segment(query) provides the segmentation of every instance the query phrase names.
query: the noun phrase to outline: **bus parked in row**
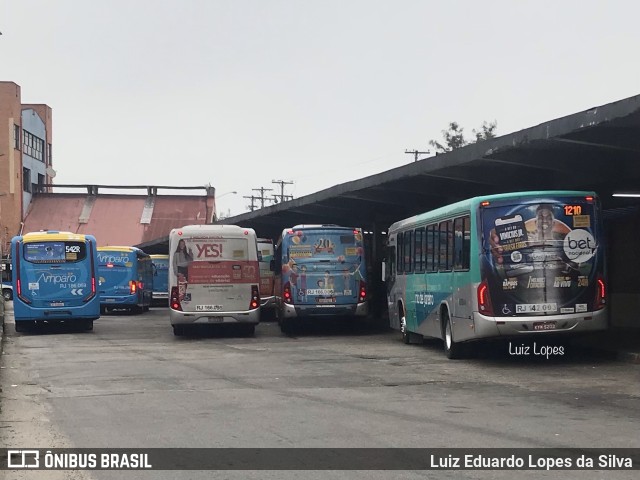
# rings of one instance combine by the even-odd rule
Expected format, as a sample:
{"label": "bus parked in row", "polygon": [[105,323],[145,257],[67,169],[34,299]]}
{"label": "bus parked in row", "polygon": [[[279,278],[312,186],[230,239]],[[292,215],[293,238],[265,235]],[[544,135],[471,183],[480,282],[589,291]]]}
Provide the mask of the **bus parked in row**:
{"label": "bus parked in row", "polygon": [[11,245],[11,254],[13,278],[15,328],[17,332],[23,332],[39,324],[63,323],[78,327],[83,330],[92,330],[94,320],[100,317],[100,306],[97,291],[97,258],[96,241],[93,236],[54,231],[31,232],[12,238]]}
{"label": "bus parked in row", "polygon": [[124,308],[134,313],[140,313],[144,311],[148,311],[152,301],[152,293],[153,277],[151,257],[139,248],[127,246],[109,246],[105,247],[98,247],[98,264],[100,303],[102,313]]}
{"label": "bus parked in row", "polygon": [[258,238],[257,241],[259,266],[260,268],[260,287],[261,309],[261,319],[264,320],[268,318],[272,318],[275,313],[276,304],[276,300],[274,292],[274,270],[273,272],[274,246],[272,240],[265,238]]}
{"label": "bus parked in row", "polygon": [[344,227],[333,225],[298,225],[284,230],[275,247],[275,286],[278,308],[278,317],[281,330],[286,333],[290,331],[300,317],[325,316],[365,317],[368,313],[366,266],[363,233],[360,228]]}
{"label": "bus parked in row", "polygon": [[153,272],[153,285],[152,289],[153,293],[152,304],[154,306],[160,306],[167,307],[168,305],[169,293],[168,283],[169,269],[169,256],[162,254],[150,254]]}
{"label": "bus parked in row", "polygon": [[466,354],[465,341],[505,337],[534,338],[551,334],[568,334],[606,329],[608,324],[602,218],[600,204],[594,192],[568,191],[535,191],[483,196],[456,203],[394,223],[389,229],[387,253],[383,273],[387,285],[390,326],[400,331],[405,344],[428,336],[443,339],[446,355],[451,359]]}
{"label": "bus parked in row", "polygon": [[191,327],[200,324],[212,325],[233,324],[244,328],[244,333],[252,336],[260,319],[260,295],[259,291],[260,275],[256,235],[254,230],[233,225],[190,225],[172,230],[169,235],[170,269],[169,274],[170,306],[170,321],[175,335],[183,335]]}

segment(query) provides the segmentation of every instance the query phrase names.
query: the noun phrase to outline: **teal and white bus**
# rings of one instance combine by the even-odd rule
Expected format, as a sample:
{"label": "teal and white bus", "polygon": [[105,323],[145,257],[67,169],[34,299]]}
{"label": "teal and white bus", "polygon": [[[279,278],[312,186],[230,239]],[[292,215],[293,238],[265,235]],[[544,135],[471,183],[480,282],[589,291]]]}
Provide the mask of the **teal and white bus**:
{"label": "teal and white bus", "polygon": [[447,358],[464,356],[466,343],[476,340],[503,337],[535,338],[552,334],[568,334],[606,329],[608,325],[606,302],[605,264],[600,204],[595,192],[567,191],[532,191],[475,197],[394,223],[389,229],[383,275],[387,288],[387,300],[391,327],[400,331],[404,342],[409,343],[427,337],[443,339]]}

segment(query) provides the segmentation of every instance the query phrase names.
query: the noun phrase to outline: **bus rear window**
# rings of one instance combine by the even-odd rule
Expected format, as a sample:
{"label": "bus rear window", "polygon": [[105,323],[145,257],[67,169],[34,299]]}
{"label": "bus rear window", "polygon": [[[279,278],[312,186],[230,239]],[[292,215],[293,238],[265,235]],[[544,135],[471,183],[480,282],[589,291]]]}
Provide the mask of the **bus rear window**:
{"label": "bus rear window", "polygon": [[68,241],[70,242],[48,241],[50,242],[24,243],[24,260],[33,263],[63,263],[80,261],[85,259],[87,255],[86,244],[82,242]]}

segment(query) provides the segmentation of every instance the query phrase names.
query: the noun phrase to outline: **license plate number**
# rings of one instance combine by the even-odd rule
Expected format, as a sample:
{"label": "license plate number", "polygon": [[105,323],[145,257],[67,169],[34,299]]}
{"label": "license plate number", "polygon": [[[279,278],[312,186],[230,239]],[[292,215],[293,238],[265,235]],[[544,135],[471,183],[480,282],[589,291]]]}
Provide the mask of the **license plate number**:
{"label": "license plate number", "polygon": [[547,322],[534,322],[533,325],[533,330],[555,330],[556,328],[556,322],[554,321],[551,321]]}
{"label": "license plate number", "polygon": [[335,303],[336,300],[335,297],[332,297],[328,298],[317,298],[317,303],[322,304],[330,304]]}
{"label": "license plate number", "polygon": [[557,312],[557,303],[541,303],[537,304],[516,304],[516,313],[542,313]]}
{"label": "license plate number", "polygon": [[222,311],[222,305],[196,305],[196,311],[213,311],[215,312]]}
{"label": "license plate number", "polygon": [[50,306],[53,307],[60,307],[64,306],[64,303],[62,302],[51,302]]}

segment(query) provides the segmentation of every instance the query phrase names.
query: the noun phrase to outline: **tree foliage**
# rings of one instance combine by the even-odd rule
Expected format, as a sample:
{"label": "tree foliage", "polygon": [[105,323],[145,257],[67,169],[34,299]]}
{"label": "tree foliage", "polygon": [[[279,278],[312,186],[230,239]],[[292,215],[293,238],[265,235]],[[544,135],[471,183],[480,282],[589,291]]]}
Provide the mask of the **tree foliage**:
{"label": "tree foliage", "polygon": [[490,139],[496,137],[497,121],[490,122],[484,121],[479,130],[473,129],[472,132],[474,138],[470,141],[464,138],[464,129],[456,122],[450,122],[448,130],[442,130],[443,141],[442,143],[436,140],[430,140],[429,145],[436,149],[436,153],[446,153],[469,144]]}

